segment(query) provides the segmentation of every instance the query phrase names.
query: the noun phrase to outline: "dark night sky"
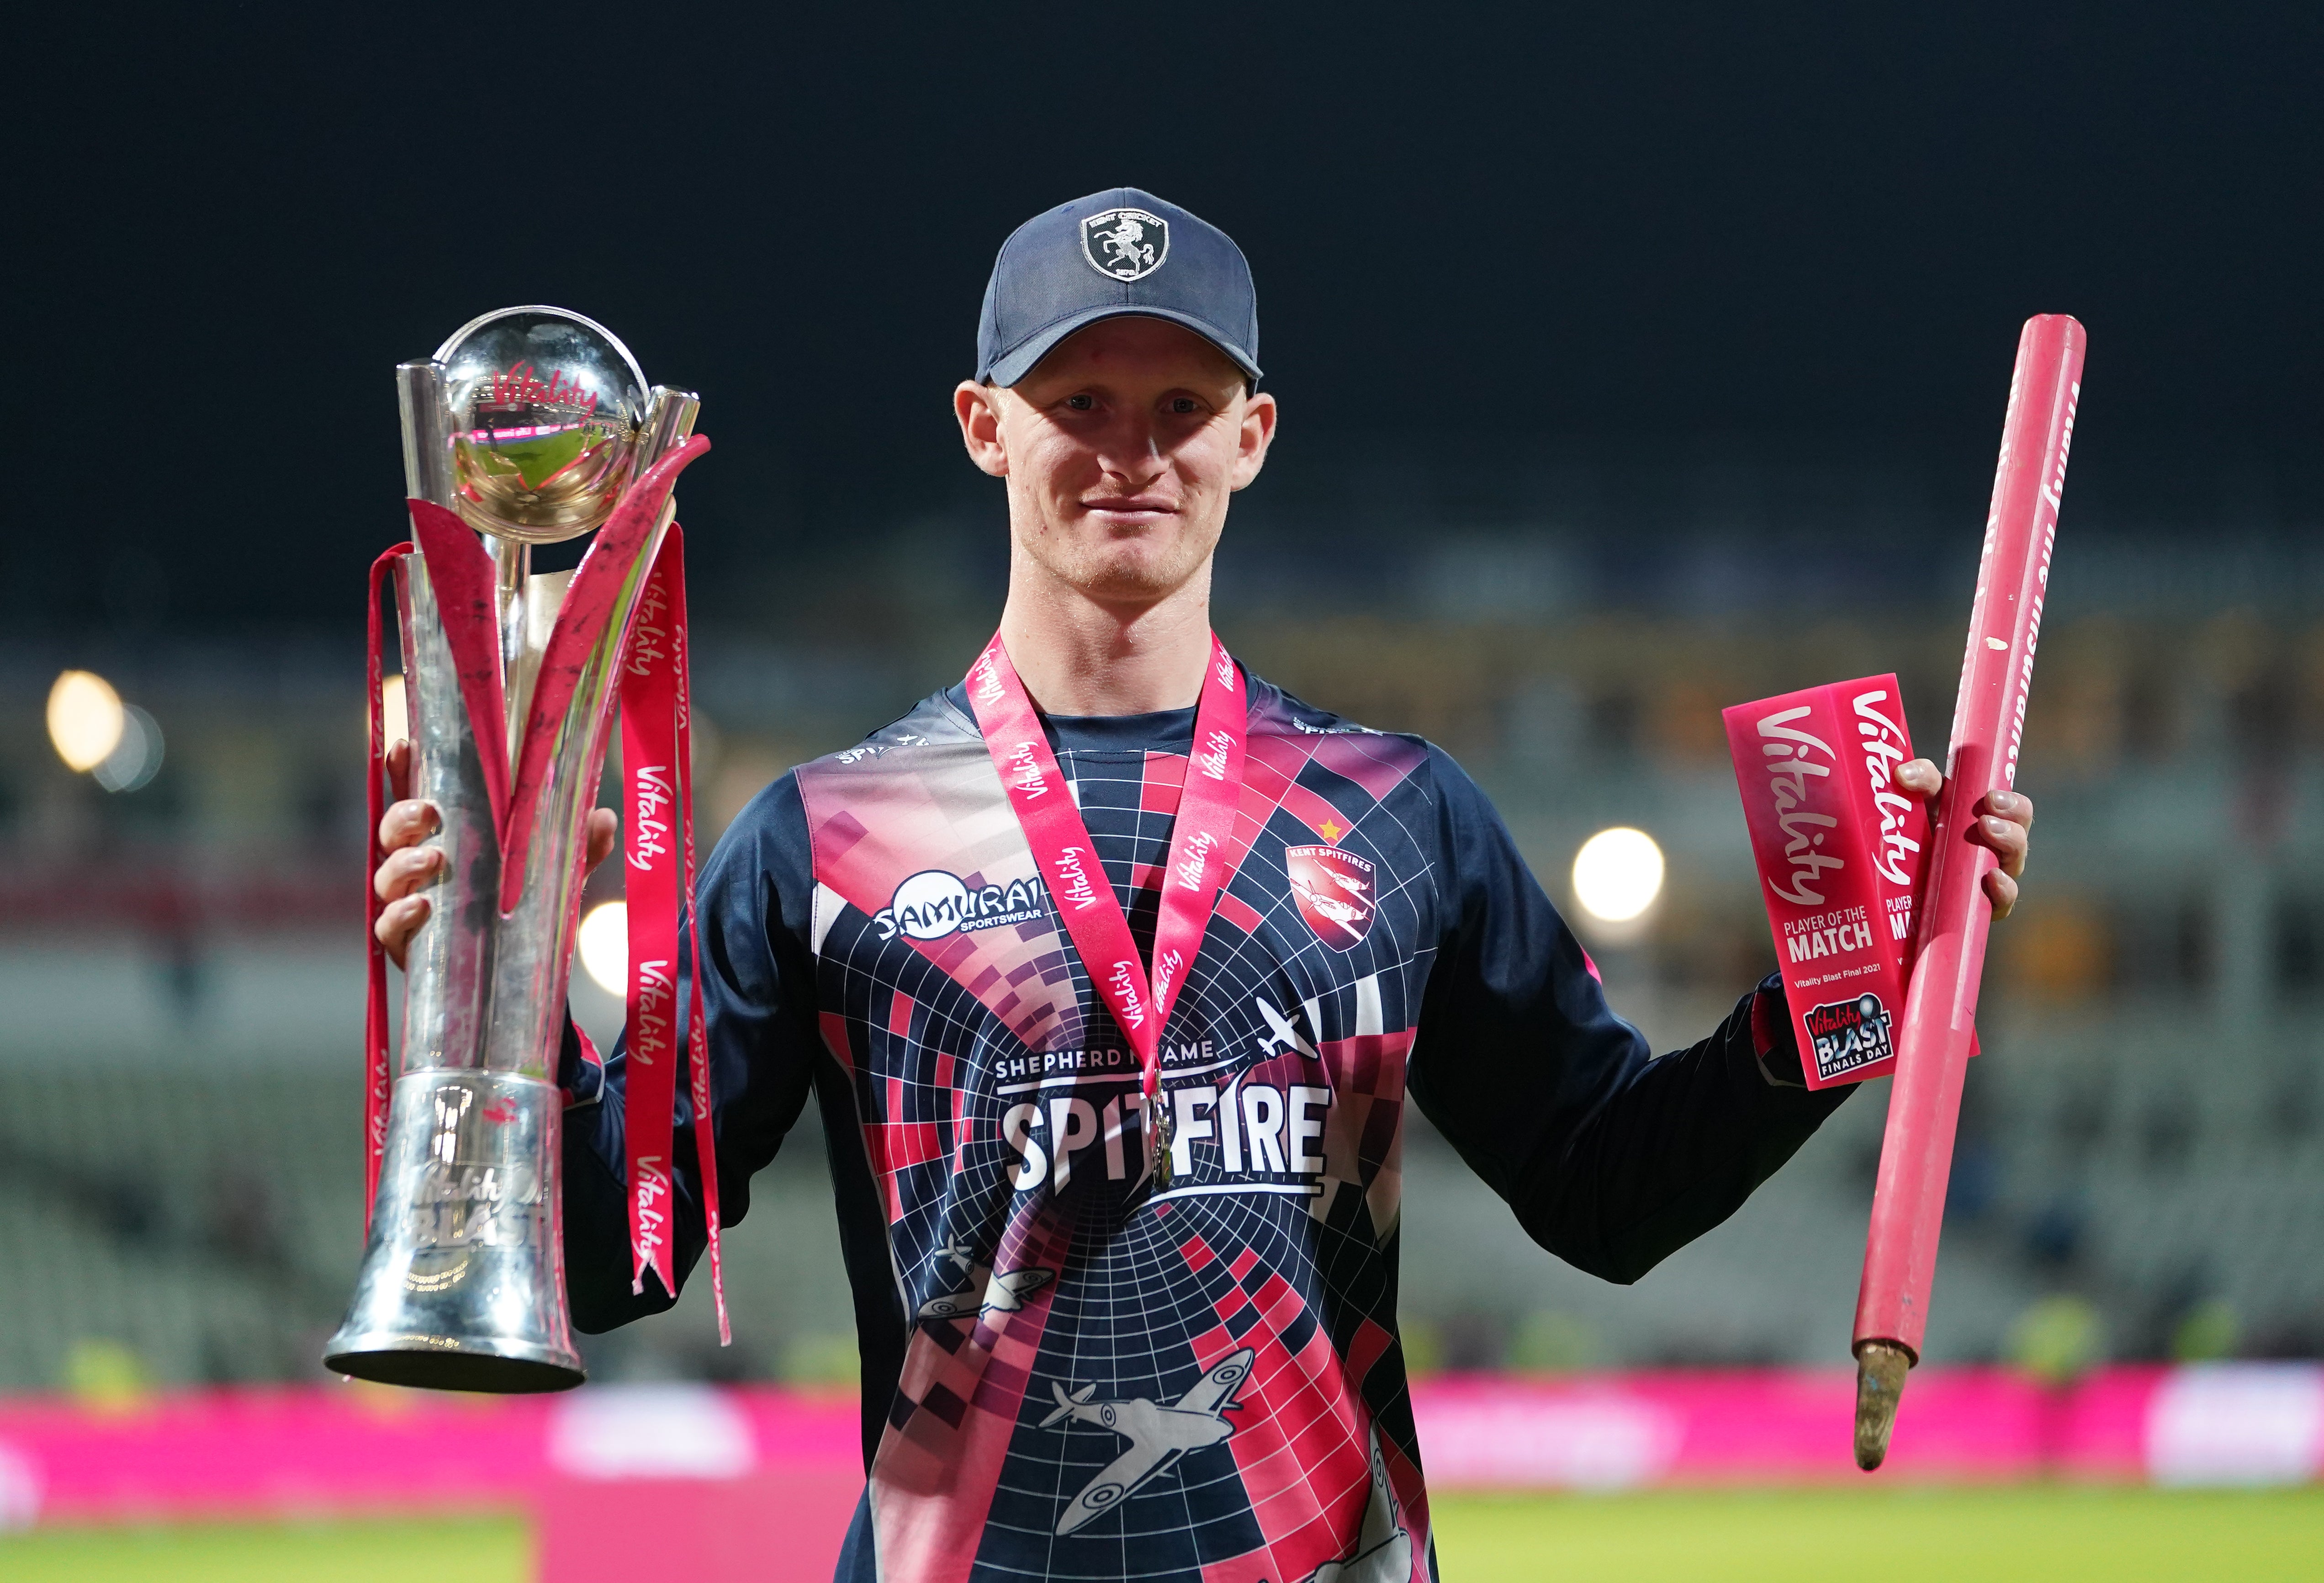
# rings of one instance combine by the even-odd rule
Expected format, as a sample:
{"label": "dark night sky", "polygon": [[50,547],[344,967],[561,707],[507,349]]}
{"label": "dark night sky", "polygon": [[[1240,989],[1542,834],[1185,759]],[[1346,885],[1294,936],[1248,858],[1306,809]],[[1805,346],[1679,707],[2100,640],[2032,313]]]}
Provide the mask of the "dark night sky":
{"label": "dark night sky", "polygon": [[700,388],[717,452],[688,482],[690,514],[756,556],[956,496],[964,483],[946,393],[969,366],[978,293],[1000,240],[1031,211],[1108,184],[1145,185],[1224,226],[1254,260],[1270,384],[1287,404],[1284,443],[1325,458],[1388,435],[1416,453],[1563,436],[1779,437],[1962,458],[1981,500],[2017,324],[2031,311],[2074,311],[2093,335],[2075,485],[2126,512],[2156,478],[2191,500],[2232,473],[2282,521],[2324,518],[2317,391],[2324,29],[2314,8],[2049,7],[2017,5],[1550,8],[1125,6],[741,8],[719,24],[687,8],[192,8],[168,24],[95,8],[51,8],[12,40],[12,498],[0,614],[20,632],[340,625],[358,606],[362,565],[401,529],[392,366],[493,305],[555,301],[614,326],[656,380]]}

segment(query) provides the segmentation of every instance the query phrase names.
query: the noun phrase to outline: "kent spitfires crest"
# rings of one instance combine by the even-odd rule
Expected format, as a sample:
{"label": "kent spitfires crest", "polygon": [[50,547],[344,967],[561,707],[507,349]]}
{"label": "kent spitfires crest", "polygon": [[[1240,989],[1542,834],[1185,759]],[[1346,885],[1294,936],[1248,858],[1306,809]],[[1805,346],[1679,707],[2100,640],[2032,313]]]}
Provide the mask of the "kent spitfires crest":
{"label": "kent spitfires crest", "polygon": [[1081,234],[1085,259],[1102,274],[1122,282],[1138,281],[1157,270],[1167,259],[1169,240],[1167,222],[1154,215],[1136,208],[1114,208],[1087,218],[1082,222]]}
{"label": "kent spitfires crest", "polygon": [[1337,950],[1350,950],[1367,936],[1376,911],[1374,864],[1329,845],[1286,847],[1285,855],[1288,881],[1301,914],[1322,942]]}

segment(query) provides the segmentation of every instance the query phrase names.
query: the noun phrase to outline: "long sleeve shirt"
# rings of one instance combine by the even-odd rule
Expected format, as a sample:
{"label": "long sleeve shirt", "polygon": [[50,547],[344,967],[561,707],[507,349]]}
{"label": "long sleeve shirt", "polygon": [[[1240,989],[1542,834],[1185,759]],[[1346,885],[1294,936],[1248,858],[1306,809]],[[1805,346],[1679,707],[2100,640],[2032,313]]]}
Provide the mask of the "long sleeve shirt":
{"label": "long sleeve shirt", "polygon": [[[1772,978],[1699,1044],[1658,1057],[1609,1006],[1597,971],[1471,777],[1428,743],[1359,727],[1250,677],[1247,768],[1230,875],[1163,1035],[1160,1100],[1173,1121],[1167,1185],[1152,1174],[1137,1060],[1093,989],[1041,882],[961,688],[936,695],[861,745],[786,774],[745,808],[706,865],[698,899],[722,1220],[743,1217],[752,1182],[811,1098],[819,1107],[860,1334],[868,1489],[839,1566],[842,1578],[1433,1577],[1427,1504],[1395,1317],[1404,1106],[1415,1104],[1545,1249],[1583,1270],[1627,1282],[1732,1213],[1849,1092],[1804,1090]],[[1148,952],[1194,720],[1191,710],[1044,722],[1094,847],[1142,952]],[[654,1282],[632,1293],[622,1168],[622,1053],[587,1068],[567,1045],[567,1272],[576,1322],[598,1331],[669,1305]],[[699,1178],[681,1086],[674,1167],[680,1272],[705,1246]]]}

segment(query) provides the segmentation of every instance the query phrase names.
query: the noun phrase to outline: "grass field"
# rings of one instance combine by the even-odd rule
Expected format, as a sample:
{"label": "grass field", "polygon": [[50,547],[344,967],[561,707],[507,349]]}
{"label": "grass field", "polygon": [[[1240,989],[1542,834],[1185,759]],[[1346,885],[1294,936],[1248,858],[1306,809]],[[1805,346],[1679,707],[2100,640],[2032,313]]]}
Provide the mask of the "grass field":
{"label": "grass field", "polygon": [[[1439,1504],[1439,1560],[1446,1583],[1872,1583],[2107,1579],[2111,1583],[2255,1583],[2324,1578],[2324,1490],[2223,1493],[2027,1486],[1984,1490],[1677,1493],[1597,1497],[1447,1497]],[[0,1577],[11,1583],[529,1583],[529,1541],[518,1521],[474,1520],[50,1531],[0,1539]]]}
{"label": "grass field", "polygon": [[429,1521],[356,1522],[248,1525],[233,1523],[38,1531],[0,1537],[0,1578],[11,1583],[530,1583],[530,1536],[516,1519],[447,1518]]}
{"label": "grass field", "polygon": [[1647,1494],[1611,1497],[1446,1497],[1437,1522],[1439,1563],[1446,1583],[1514,1583],[1554,1578],[1563,1583],[2014,1583],[2018,1580],[2104,1579],[2126,1583],[2324,1579],[2324,1491],[2183,1492],[2036,1486],[1979,1489]]}

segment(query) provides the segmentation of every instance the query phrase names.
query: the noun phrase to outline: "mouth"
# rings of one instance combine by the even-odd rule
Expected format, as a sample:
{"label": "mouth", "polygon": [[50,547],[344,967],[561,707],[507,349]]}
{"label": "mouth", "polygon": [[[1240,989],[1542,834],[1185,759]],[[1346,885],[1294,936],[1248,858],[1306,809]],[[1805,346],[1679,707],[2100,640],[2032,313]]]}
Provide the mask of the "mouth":
{"label": "mouth", "polygon": [[1141,495],[1123,497],[1102,497],[1082,500],[1081,506],[1093,519],[1114,525],[1130,526],[1153,523],[1177,514],[1176,504],[1162,496]]}

